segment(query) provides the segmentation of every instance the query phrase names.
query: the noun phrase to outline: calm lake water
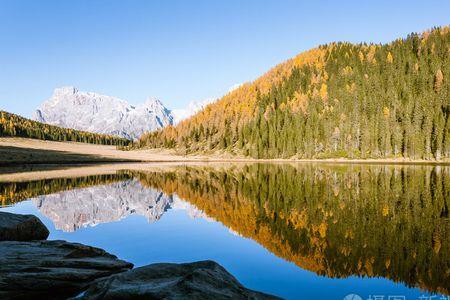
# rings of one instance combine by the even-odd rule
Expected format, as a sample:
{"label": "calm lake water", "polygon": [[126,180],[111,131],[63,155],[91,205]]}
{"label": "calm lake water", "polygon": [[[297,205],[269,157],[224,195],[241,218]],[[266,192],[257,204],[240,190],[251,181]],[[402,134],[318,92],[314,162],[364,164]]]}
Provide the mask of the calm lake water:
{"label": "calm lake water", "polygon": [[[450,167],[434,166],[412,166],[293,164],[217,164],[138,168],[140,170],[121,170],[111,174],[80,177],[38,180],[16,183],[0,182],[0,211],[37,215],[51,231],[49,239],[62,239],[99,247],[139,266],[157,262],[186,262],[209,259],[219,262],[246,287],[291,299],[342,299],[349,294],[358,294],[363,300],[376,296],[384,296],[383,300],[418,299],[446,299],[450,292]],[[425,298],[424,295],[440,295],[434,298]]]}

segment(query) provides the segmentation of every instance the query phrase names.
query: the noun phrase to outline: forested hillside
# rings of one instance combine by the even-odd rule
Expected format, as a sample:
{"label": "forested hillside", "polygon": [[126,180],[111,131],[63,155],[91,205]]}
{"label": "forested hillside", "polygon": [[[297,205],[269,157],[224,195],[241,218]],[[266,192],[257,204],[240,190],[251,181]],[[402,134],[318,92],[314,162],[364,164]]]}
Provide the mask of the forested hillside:
{"label": "forested hillside", "polygon": [[107,135],[98,134],[54,126],[27,119],[20,116],[3,111],[0,111],[0,136],[24,137],[44,140],[59,141],[69,141],[108,145],[112,145],[125,146],[131,143],[131,141],[123,138]]}
{"label": "forested hillside", "polygon": [[402,157],[416,159],[435,159],[450,158],[450,35],[449,26],[435,29],[419,34],[411,34],[406,38],[397,40],[385,45],[369,44],[331,43],[306,52],[277,66],[258,79],[228,94],[199,113],[175,126],[142,136],[137,147],[173,147],[189,152],[222,150],[259,158],[323,158],[334,157],[357,158],[385,158]]}

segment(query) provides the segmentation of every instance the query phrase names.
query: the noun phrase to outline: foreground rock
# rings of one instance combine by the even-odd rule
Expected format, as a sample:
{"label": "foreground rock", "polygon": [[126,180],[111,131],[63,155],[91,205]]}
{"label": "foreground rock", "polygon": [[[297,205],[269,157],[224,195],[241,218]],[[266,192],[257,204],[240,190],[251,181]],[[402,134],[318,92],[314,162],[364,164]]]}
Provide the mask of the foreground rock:
{"label": "foreground rock", "polygon": [[155,299],[279,299],[279,298],[247,289],[220,265],[212,261],[205,261],[182,264],[154,264],[131,270],[133,264],[123,261],[101,249],[80,244],[63,241],[46,241],[49,232],[39,219],[31,215],[20,215],[0,212],[0,299],[64,299],[74,296],[78,299],[133,299],[138,298]]}
{"label": "foreground rock", "polygon": [[38,218],[33,215],[22,215],[4,212],[0,212],[0,241],[23,241],[40,240],[44,240],[48,238],[49,232],[45,226]]}
{"label": "foreground rock", "polygon": [[74,243],[62,241],[34,241],[30,242],[10,241],[2,241],[0,245],[0,299],[59,299],[75,295],[85,288],[93,280],[133,268],[132,264],[121,260],[101,249]]}
{"label": "foreground rock", "polygon": [[193,299],[281,299],[276,297],[247,289],[243,286],[229,273],[220,265],[212,261],[201,261],[192,263],[180,264],[159,263],[138,268],[95,281],[87,290],[75,299]]}

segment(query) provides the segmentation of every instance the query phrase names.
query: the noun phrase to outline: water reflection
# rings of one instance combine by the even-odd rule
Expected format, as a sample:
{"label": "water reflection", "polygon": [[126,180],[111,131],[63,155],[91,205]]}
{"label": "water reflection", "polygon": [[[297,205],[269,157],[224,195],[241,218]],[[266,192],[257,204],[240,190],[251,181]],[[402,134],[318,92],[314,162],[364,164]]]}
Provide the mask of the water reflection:
{"label": "water reflection", "polygon": [[237,235],[253,239],[276,255],[294,263],[299,267],[327,277],[342,278],[355,275],[365,277],[383,277],[413,287],[419,287],[428,291],[450,294],[450,224],[449,219],[450,191],[450,169],[446,167],[416,166],[377,166],[349,165],[333,166],[306,164],[298,165],[246,164],[226,167],[181,166],[163,171],[128,171],[102,177],[100,176],[68,181],[62,180],[23,184],[0,184],[2,202],[7,204],[22,200],[28,195],[42,213],[52,220],[57,228],[66,231],[74,231],[81,227],[120,220],[131,214],[144,215],[151,223],[159,219],[168,209],[180,207],[189,210],[192,216],[207,216],[221,222]]}
{"label": "water reflection", "polygon": [[102,223],[114,222],[122,219],[132,214],[138,214],[146,217],[149,222],[153,222],[159,219],[167,209],[169,209],[173,203],[173,198],[155,190],[142,187],[138,181],[134,180],[128,180],[122,182],[99,186],[67,191],[55,194],[37,197],[32,200],[41,213],[53,221],[56,228],[67,232],[74,231],[82,227],[93,226]]}
{"label": "water reflection", "polygon": [[176,193],[228,227],[242,235],[253,239],[277,255],[295,263],[300,267],[324,276],[341,278],[353,275],[373,277],[383,277],[432,291],[449,294],[450,284],[450,230],[448,212],[450,197],[450,173],[448,168],[434,167],[351,166],[332,167],[307,165],[295,167],[288,165],[252,165],[220,170],[204,168],[181,168],[176,171],[163,173],[139,173],[135,175],[147,186],[160,189],[168,194]]}
{"label": "water reflection", "polygon": [[93,186],[126,180],[133,178],[126,172],[121,172],[117,174],[94,175],[90,176],[69,178],[62,178],[16,182],[0,182],[0,206],[6,206],[14,204],[23,200],[37,196],[50,194],[73,189],[78,188]]}

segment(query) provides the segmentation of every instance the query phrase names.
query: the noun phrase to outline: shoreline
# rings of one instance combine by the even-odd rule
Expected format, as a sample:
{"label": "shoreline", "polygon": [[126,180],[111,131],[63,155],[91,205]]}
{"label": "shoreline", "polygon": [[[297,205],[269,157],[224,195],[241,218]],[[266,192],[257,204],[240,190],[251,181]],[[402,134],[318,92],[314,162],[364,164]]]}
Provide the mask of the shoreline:
{"label": "shoreline", "polygon": [[234,157],[229,154],[201,154],[179,155],[172,149],[153,149],[131,150],[125,151],[119,150],[114,146],[97,145],[72,142],[58,142],[21,138],[0,137],[0,166],[4,168],[29,165],[30,166],[39,166],[54,165],[59,166],[109,164],[122,163],[192,163],[196,162],[209,163],[311,163],[334,164],[360,164],[393,165],[450,165],[450,159],[446,160],[407,159],[403,158],[359,159],[337,158],[309,159],[286,159],[282,158],[270,159],[258,159],[236,156]]}

